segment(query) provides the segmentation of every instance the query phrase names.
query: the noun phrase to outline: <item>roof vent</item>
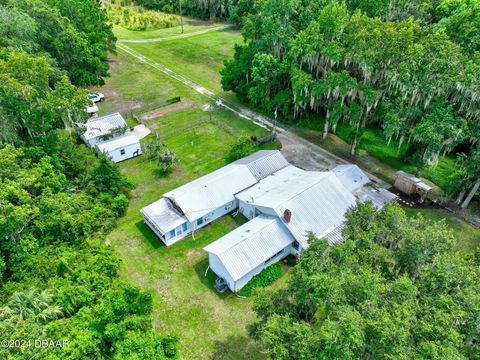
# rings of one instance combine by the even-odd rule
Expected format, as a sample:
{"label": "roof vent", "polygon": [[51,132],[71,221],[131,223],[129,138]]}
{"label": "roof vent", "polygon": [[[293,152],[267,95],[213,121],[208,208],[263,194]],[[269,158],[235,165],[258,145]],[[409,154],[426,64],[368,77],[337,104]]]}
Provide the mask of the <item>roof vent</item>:
{"label": "roof vent", "polygon": [[288,224],[291,221],[292,213],[289,209],[286,209],[284,212],[284,219]]}

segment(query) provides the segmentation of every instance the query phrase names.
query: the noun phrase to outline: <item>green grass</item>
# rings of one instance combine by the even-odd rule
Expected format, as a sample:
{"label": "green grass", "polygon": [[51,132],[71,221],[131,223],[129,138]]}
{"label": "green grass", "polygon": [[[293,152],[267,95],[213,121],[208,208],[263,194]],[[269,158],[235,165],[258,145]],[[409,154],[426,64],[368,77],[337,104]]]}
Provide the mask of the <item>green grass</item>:
{"label": "green grass", "polygon": [[201,95],[194,90],[171,78],[156,70],[148,65],[136,60],[129,55],[119,50],[116,56],[111,56],[110,61],[110,70],[111,76],[106,79],[106,85],[102,87],[97,87],[90,89],[94,92],[101,92],[105,94],[106,101],[98,104],[100,115],[112,112],[119,111],[126,115],[132,112],[137,112],[144,108],[154,108],[155,104],[164,105],[167,100],[178,96],[184,99],[188,99],[201,105],[208,102],[207,98]]}
{"label": "green grass", "polygon": [[233,57],[234,49],[234,44],[243,42],[240,32],[232,30],[222,30],[194,36],[187,38],[154,43],[128,44],[131,48],[181,74],[186,76],[198,83],[220,94],[224,94],[221,88],[221,78],[220,71],[223,67],[223,61]]}
{"label": "green grass", "polygon": [[[181,26],[176,26],[168,28],[162,29],[151,30],[141,31],[137,31],[126,29],[118,25],[113,25],[113,29],[114,33],[118,39],[123,40],[139,40],[148,39],[159,38],[178,35],[182,34],[181,30]],[[184,29],[184,34],[186,34],[202,30],[207,28],[211,28],[223,25],[222,23],[218,23],[204,22],[195,21],[194,24],[190,24],[187,19],[185,20]]]}
{"label": "green grass", "polygon": [[194,240],[190,236],[167,249],[143,223],[139,209],[157,200],[169,190],[227,164],[226,155],[237,136],[255,134],[260,137],[267,134],[266,130],[227,111],[214,110],[210,121],[210,114],[201,110],[201,106],[208,101],[205,97],[127,56],[120,53],[113,58],[112,75],[105,86],[97,90],[109,95],[101,105],[103,111],[112,111],[122,107],[143,107],[176,96],[196,104],[196,107],[174,112],[146,122],[147,126],[158,133],[160,137],[178,156],[179,164],[172,173],[164,177],[158,176],[154,165],[143,156],[120,163],[120,168],[135,185],[126,216],[120,219],[116,228],[108,235],[107,240],[119,254],[122,260],[121,276],[154,293],[154,326],[160,334],[169,333],[178,335],[182,359],[206,359],[210,358],[229,359],[263,359],[258,345],[249,338],[247,328],[255,319],[250,299],[241,299],[229,293],[218,294],[213,290],[214,275],[210,272],[206,278],[204,272],[208,265],[208,257],[202,248],[243,223],[245,218],[227,216],[197,232]]}
{"label": "green grass", "polygon": [[449,211],[440,209],[415,209],[405,208],[407,215],[412,216],[419,214],[419,213],[427,219],[435,221],[439,221],[445,219],[446,222],[452,230],[457,241],[455,246],[455,250],[465,253],[473,251],[480,246],[480,230],[473,227],[452,214]]}

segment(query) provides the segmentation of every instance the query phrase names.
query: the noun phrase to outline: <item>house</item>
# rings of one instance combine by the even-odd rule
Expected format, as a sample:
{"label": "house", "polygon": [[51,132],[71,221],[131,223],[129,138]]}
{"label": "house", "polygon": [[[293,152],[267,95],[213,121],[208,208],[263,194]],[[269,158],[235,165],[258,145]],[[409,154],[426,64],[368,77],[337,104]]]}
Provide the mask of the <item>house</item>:
{"label": "house", "polygon": [[164,194],[161,199],[141,209],[145,224],[168,246],[230,212],[241,212],[249,221],[204,248],[209,257],[209,267],[218,277],[223,278],[232,292],[237,292],[254,276],[270,265],[292,254],[298,256],[309,247],[308,241],[310,234],[334,243],[342,240],[342,232],[345,222],[345,212],[358,201],[370,200],[379,208],[396,199],[395,195],[385,190],[373,187],[365,174],[356,165],[340,165],[330,171],[305,171],[290,164],[279,151],[260,151],[236,161],[213,172]]}
{"label": "house", "polygon": [[99,143],[95,146],[98,151],[105,153],[111,158],[113,162],[117,163],[124,160],[141,155],[142,154],[140,142],[139,138],[135,135],[131,134],[115,138],[111,140]]}
{"label": "house", "polygon": [[145,223],[165,244],[169,246],[224,215],[238,209],[238,201],[235,197],[236,194],[258,182],[259,180],[288,165],[286,160],[279,151],[266,151],[261,151],[232,163],[164,194],[163,198],[141,209]]}
{"label": "house", "polygon": [[90,147],[100,152],[106,153],[114,162],[119,162],[142,154],[139,138],[128,128],[126,122],[120,113],[116,112],[105,116],[92,118],[81,126],[84,130],[81,136],[82,140]]}
{"label": "house", "polygon": [[342,231],[345,224],[345,212],[359,200],[364,202],[370,200],[379,208],[397,199],[395,195],[383,189],[377,189],[368,185],[370,180],[356,165],[341,165],[331,171],[305,171],[294,166],[289,165],[265,178],[247,189],[235,195],[239,203],[239,211],[251,220],[203,249],[208,252],[210,269],[219,277],[224,279],[229,288],[234,292],[238,292],[251,278],[267,267],[291,254],[298,256],[309,247],[308,239],[310,235],[320,238],[326,238],[330,244],[342,241]]}

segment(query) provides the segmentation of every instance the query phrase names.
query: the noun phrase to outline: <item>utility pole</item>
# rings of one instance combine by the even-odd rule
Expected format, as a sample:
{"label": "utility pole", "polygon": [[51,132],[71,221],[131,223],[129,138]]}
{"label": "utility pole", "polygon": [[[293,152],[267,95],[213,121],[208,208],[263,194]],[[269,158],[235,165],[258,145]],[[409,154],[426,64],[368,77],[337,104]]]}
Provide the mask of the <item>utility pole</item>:
{"label": "utility pole", "polygon": [[180,12],[181,28],[181,33],[183,34],[184,32],[183,23],[182,6],[182,0],[179,0],[179,8]]}

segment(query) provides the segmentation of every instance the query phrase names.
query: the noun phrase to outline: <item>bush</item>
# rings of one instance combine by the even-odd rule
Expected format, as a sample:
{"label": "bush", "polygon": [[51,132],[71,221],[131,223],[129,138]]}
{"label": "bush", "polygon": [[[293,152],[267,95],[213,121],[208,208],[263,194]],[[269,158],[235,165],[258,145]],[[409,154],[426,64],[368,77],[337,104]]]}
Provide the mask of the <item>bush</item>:
{"label": "bush", "polygon": [[128,207],[129,202],[128,197],[123,194],[119,195],[113,199],[112,204],[112,210],[116,217],[119,217],[125,215]]}
{"label": "bush", "polygon": [[234,161],[249,155],[257,150],[257,146],[255,142],[254,142],[247,136],[241,136],[231,147],[227,157],[228,161]]}
{"label": "bush", "polygon": [[240,290],[238,294],[242,296],[247,296],[247,297],[251,296],[254,289],[258,288],[262,288],[267,286],[271,284],[282,276],[283,274],[280,263],[276,263],[266,268],[260,273],[254,276],[247,285]]}

